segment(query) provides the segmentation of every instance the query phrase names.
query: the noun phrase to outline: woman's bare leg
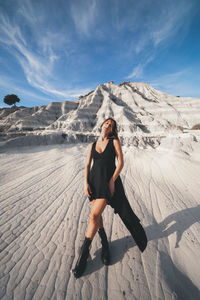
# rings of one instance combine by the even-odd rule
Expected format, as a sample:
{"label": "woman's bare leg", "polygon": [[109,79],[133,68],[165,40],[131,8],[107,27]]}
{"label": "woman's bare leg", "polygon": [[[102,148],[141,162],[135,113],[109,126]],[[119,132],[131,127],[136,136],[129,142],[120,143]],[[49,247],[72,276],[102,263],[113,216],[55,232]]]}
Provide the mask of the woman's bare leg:
{"label": "woman's bare leg", "polygon": [[[102,214],[99,215],[98,224],[98,229],[102,228],[103,226],[103,221]],[[92,208],[94,206],[95,202],[96,199],[95,199],[92,201],[91,202]]]}
{"label": "woman's bare leg", "polygon": [[92,206],[91,210],[90,219],[89,225],[86,233],[86,237],[92,239],[95,235],[99,227],[101,227],[103,222],[102,217],[101,215],[103,211],[107,204],[106,199],[100,198],[102,199],[96,199],[92,201]]}
{"label": "woman's bare leg", "polygon": [[[103,226],[103,221],[102,214],[99,215],[98,224],[98,229],[102,228]],[[94,206],[95,202],[95,200],[91,201],[92,208]]]}

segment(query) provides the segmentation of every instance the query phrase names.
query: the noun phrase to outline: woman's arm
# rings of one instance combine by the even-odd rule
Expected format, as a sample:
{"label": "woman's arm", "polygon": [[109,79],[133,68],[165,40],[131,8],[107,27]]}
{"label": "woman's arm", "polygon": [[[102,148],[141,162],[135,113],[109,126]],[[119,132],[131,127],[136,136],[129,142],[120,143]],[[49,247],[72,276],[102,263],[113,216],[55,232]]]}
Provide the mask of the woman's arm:
{"label": "woman's arm", "polygon": [[118,161],[118,164],[112,177],[111,178],[113,179],[114,183],[117,178],[124,165],[123,155],[120,142],[118,139],[115,139],[113,140],[116,153]]}
{"label": "woman's arm", "polygon": [[92,148],[93,142],[91,143],[90,144],[88,156],[86,161],[85,172],[85,187],[88,183],[88,176],[90,169],[92,158]]}

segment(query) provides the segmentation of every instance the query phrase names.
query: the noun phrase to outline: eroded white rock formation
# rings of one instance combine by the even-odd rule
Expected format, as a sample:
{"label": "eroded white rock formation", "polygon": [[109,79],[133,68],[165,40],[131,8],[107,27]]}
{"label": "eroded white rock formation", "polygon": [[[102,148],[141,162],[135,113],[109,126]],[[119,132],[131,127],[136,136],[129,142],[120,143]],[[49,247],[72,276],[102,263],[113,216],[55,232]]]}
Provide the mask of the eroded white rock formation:
{"label": "eroded white rock formation", "polygon": [[181,133],[185,130],[189,130],[195,125],[199,123],[200,103],[200,99],[196,98],[186,98],[173,96],[163,92],[156,90],[147,84],[142,82],[126,82],[116,85],[111,81],[104,84],[100,84],[97,88],[86,95],[82,96],[76,101],[53,102],[47,105],[29,108],[24,107],[4,108],[0,110],[0,118],[1,146],[5,146],[16,144],[20,145],[61,143],[68,142],[85,142],[93,140],[99,133],[99,126],[107,117],[112,117],[117,121],[119,134],[122,144],[130,144],[141,147],[151,146],[156,148],[160,143],[161,138],[166,136],[170,133]]}

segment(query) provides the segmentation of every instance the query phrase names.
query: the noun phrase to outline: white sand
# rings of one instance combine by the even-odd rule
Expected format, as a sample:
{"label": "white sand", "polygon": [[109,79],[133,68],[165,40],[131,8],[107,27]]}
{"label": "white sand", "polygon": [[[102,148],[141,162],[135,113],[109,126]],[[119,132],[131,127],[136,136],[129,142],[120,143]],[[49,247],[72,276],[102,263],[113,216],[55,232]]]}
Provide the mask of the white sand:
{"label": "white sand", "polygon": [[147,248],[142,255],[118,215],[114,215],[112,208],[108,205],[103,212],[104,227],[109,238],[112,262],[109,267],[102,265],[100,257],[101,245],[98,235],[94,237],[86,270],[83,276],[76,280],[70,271],[75,264],[79,249],[83,241],[89,220],[90,203],[84,192],[84,173],[85,161],[88,150],[88,144],[73,144],[35,147],[30,148],[24,147],[18,151],[13,149],[0,154],[0,164],[1,168],[0,179],[0,245],[1,249],[0,260],[0,299],[96,299],[139,299],[143,300],[170,299],[193,300],[200,299],[200,271],[199,264],[200,242],[200,207],[199,203],[200,195],[200,159],[199,152],[193,148],[190,155],[183,151],[171,151],[161,146],[154,150],[144,150],[123,146],[125,164],[120,174],[128,200],[144,226],[149,240]]}

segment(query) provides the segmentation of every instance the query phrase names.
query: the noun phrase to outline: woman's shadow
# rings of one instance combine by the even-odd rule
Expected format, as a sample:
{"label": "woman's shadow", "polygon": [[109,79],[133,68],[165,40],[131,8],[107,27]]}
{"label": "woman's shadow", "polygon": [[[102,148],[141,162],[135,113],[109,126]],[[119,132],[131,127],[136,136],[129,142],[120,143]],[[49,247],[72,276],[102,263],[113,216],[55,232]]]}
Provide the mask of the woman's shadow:
{"label": "woman's shadow", "polygon": [[145,230],[146,231],[148,236],[148,240],[154,240],[160,238],[167,237],[175,232],[176,232],[176,241],[175,248],[179,248],[179,243],[185,230],[186,230],[195,223],[200,221],[200,205],[195,206],[197,207],[193,207],[182,210],[172,214],[165,218],[162,222],[158,223],[155,221],[153,225],[148,226]]}
{"label": "woman's shadow", "polygon": [[[172,214],[165,218],[162,222],[158,223],[156,221],[151,225],[150,225],[144,229],[147,235],[148,241],[159,239],[170,235],[176,231],[176,241],[175,248],[179,247],[179,243],[185,230],[186,230],[195,223],[200,221],[200,204],[195,207],[188,208],[178,212]],[[110,250],[111,256],[111,261],[110,265],[113,265],[118,262],[121,261],[127,251],[131,248],[136,245],[131,235],[116,240],[109,243]],[[94,253],[95,257],[93,259],[88,261],[88,267],[84,273],[87,275],[103,267],[103,263],[101,261],[101,247]],[[148,250],[148,244],[147,247]]]}

